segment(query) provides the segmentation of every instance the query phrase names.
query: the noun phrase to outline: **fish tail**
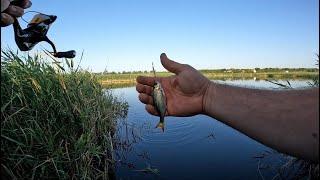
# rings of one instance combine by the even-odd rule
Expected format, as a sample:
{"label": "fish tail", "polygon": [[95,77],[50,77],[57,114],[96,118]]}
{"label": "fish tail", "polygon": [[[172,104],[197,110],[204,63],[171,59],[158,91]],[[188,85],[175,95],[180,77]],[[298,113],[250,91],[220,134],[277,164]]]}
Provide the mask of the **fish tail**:
{"label": "fish tail", "polygon": [[157,124],[156,128],[161,128],[164,133],[164,123],[165,122],[161,121]]}

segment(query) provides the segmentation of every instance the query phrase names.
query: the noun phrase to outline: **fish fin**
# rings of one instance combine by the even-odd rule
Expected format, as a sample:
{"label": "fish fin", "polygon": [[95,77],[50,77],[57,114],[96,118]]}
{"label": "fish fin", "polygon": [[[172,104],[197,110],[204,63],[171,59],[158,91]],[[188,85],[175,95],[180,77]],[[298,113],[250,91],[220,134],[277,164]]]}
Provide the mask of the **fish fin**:
{"label": "fish fin", "polygon": [[164,122],[159,122],[156,127],[157,128],[161,128],[164,133]]}

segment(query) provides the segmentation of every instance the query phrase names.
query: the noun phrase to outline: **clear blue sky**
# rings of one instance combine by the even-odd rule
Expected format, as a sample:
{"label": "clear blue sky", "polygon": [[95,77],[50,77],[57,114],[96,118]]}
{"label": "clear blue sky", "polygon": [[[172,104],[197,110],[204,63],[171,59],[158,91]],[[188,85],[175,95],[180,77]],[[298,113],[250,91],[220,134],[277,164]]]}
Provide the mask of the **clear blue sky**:
{"label": "clear blue sky", "polygon": [[[199,69],[210,68],[222,68],[287,67],[315,67],[315,53],[319,53],[319,0],[185,0],[98,0],[94,1],[60,0],[32,0],[33,4],[30,10],[34,10],[49,14],[57,14],[58,18],[49,31],[49,36],[56,44],[58,50],[67,50],[74,49],[80,54],[84,49],[84,57],[81,64],[83,68],[88,68],[95,72],[103,71],[106,66],[109,71],[151,70],[151,63],[154,62],[156,70],[163,70],[158,56],[165,51],[169,57],[182,63],[187,63]],[[12,27],[7,28],[1,28],[1,47],[8,45],[15,49]],[[40,43],[45,47],[49,47],[44,43]],[[25,27],[26,23],[20,22]],[[25,17],[30,19],[31,15]]]}

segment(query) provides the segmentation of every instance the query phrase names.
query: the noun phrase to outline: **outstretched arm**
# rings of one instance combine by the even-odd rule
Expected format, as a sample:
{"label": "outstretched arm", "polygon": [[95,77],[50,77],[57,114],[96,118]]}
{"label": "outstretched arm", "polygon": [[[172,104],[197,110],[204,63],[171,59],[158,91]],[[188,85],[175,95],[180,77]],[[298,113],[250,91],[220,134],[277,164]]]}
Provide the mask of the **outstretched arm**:
{"label": "outstretched arm", "polygon": [[299,90],[273,90],[251,89],[219,84],[211,82],[205,96],[204,109],[206,114],[217,119],[226,124],[236,129],[254,139],[282,152],[314,161],[318,161],[319,139],[319,88]]}
{"label": "outstretched arm", "polygon": [[[273,90],[251,89],[219,84],[208,80],[198,71],[188,65],[178,63],[169,59],[163,53],[160,57],[162,65],[169,71],[176,74],[172,76],[158,79],[161,83],[166,93],[168,114],[170,116],[190,116],[198,114],[205,114],[214,118],[232,127],[254,139],[275,149],[288,154],[318,162],[319,136],[319,89],[317,88],[298,90]],[[140,101],[146,104],[146,110],[151,114],[158,115],[153,105],[153,101],[151,95],[155,78],[151,77],[139,76],[137,80],[136,90],[140,93],[139,96]]]}

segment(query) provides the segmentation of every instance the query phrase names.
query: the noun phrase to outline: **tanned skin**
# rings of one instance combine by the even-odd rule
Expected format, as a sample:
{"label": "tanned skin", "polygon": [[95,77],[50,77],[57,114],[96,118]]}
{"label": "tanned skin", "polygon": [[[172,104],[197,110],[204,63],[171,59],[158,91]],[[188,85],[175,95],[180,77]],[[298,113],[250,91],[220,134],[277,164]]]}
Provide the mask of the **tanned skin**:
{"label": "tanned skin", "polygon": [[28,8],[32,5],[31,1],[27,0],[17,0],[12,3],[17,4],[15,5],[14,5],[10,3],[12,1],[8,0],[1,0],[1,27],[9,26],[9,25],[13,24],[14,21],[14,17],[19,18],[17,17],[21,17],[24,13],[24,9]]}
{"label": "tanned skin", "polygon": [[275,90],[253,89],[220,84],[210,81],[194,68],[188,65],[175,62],[167,58],[166,54],[162,53],[160,57],[162,65],[169,71],[175,74],[169,77],[159,78],[140,76],[137,79],[136,90],[140,93],[139,98],[142,103],[146,104],[146,110],[153,115],[158,115],[153,105],[153,101],[151,95],[153,86],[156,79],[161,82],[165,92],[167,100],[167,116],[191,116],[199,114],[204,114],[214,118],[223,123],[228,125],[254,139],[279,151],[297,157],[319,163],[319,88],[314,88],[294,90]]}

